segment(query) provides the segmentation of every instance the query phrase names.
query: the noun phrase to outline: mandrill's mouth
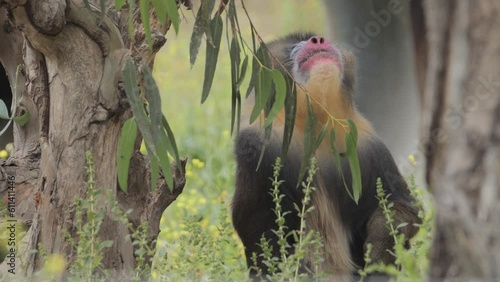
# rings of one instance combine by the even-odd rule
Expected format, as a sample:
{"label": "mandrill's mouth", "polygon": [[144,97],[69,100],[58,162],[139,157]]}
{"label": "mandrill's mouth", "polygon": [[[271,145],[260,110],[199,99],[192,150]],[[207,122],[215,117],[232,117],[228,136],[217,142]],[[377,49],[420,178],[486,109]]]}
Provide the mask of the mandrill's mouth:
{"label": "mandrill's mouth", "polygon": [[309,52],[310,53],[306,55],[298,62],[299,68],[310,59],[318,55],[319,56],[324,57],[325,59],[329,58],[334,59],[334,58],[331,53],[332,53],[331,50],[325,49],[317,49]]}
{"label": "mandrill's mouth", "polygon": [[325,63],[334,64],[342,73],[342,65],[340,61],[340,57],[338,53],[335,49],[325,48],[321,48],[323,49],[319,49],[307,50],[309,51],[298,58],[297,66],[301,73],[304,74],[308,73],[314,66],[320,63]]}

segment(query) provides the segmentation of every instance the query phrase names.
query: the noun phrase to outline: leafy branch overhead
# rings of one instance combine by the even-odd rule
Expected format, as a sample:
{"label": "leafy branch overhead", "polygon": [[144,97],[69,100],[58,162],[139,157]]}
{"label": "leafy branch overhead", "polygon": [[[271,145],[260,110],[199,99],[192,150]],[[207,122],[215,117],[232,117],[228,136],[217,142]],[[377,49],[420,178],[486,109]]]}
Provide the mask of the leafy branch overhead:
{"label": "leafy branch overhead", "polygon": [[[219,9],[211,17],[215,4],[215,0],[203,1],[197,13],[190,44],[190,63],[194,64],[200,47],[202,36],[206,36],[206,48],[205,75],[202,93],[202,103],[207,99],[213,80],[220,47],[220,36],[222,32],[222,24],[221,13],[225,10],[226,36],[231,62],[231,87],[232,91],[231,108],[231,132],[238,131],[240,122],[241,104],[241,94],[240,89],[249,65],[249,57],[248,52],[252,54],[251,78],[246,93],[246,97],[253,92],[255,96],[255,104],[250,116],[250,123],[255,122],[263,113],[266,139],[263,146],[264,152],[271,130],[273,121],[281,110],[285,110],[285,125],[281,156],[285,156],[290,145],[295,119],[297,96],[297,87],[302,87],[293,81],[291,74],[284,75],[272,66],[271,54],[253,24],[243,1],[241,3],[251,28],[251,46],[242,35],[234,0],[219,1]],[[335,135],[333,126],[331,130],[332,152],[335,157],[339,172],[344,179],[344,171],[341,166],[340,157],[346,158],[351,174],[351,187],[345,182],[346,189],[356,203],[360,199],[362,186],[360,168],[356,150],[357,132],[355,124],[350,120],[340,120],[330,115],[332,123],[341,123],[345,131],[346,152],[339,154],[333,143]],[[311,103],[319,103],[308,96],[307,102],[309,109],[307,113],[303,155],[301,165],[299,180],[304,177],[310,159],[323,140],[328,128],[328,124],[324,125],[318,135],[316,132],[318,124]],[[263,155],[263,151],[261,153],[259,165]],[[245,57],[241,61],[241,56]]]}
{"label": "leafy branch overhead", "polygon": [[[273,58],[253,24],[243,1],[241,5],[251,27],[251,44],[242,36],[235,0],[220,0],[216,9],[216,0],[202,1],[196,15],[189,48],[191,65],[195,64],[203,37],[206,42],[205,72],[201,98],[202,104],[208,98],[212,85],[217,65],[224,25],[226,23],[225,33],[231,62],[231,132],[239,130],[241,110],[241,88],[248,69],[252,69],[250,80],[245,96],[255,93],[255,104],[249,120],[254,123],[260,116],[264,118],[265,140],[260,159],[266,149],[266,145],[271,135],[272,123],[281,111],[285,112],[284,132],[281,156],[286,156],[292,138],[297,104],[297,87],[303,88],[300,84],[295,83],[291,74],[284,74],[276,69],[271,62],[278,62]],[[126,93],[135,116],[130,122],[135,122],[144,138],[149,157],[159,162],[164,173],[171,184],[171,173],[168,168],[168,152],[178,161],[179,159],[174,137],[166,120],[161,112],[159,92],[149,70],[142,71],[143,81],[148,81],[145,95],[140,95],[136,84],[137,74],[133,65],[130,61],[126,66],[124,76]],[[341,153],[334,147],[335,133],[332,125],[330,135],[331,149],[340,174],[345,180],[341,157],[347,161],[351,176],[350,187],[348,181],[344,181],[347,191],[356,203],[360,199],[362,186],[360,168],[356,150],[357,136],[356,125],[350,120],[337,119],[330,114],[331,125],[338,122],[345,131],[346,152]],[[328,123],[317,132],[318,124],[312,107],[313,103],[320,104],[309,96],[306,91],[302,91],[307,95],[307,112],[303,154],[299,179],[304,177],[309,161],[323,140],[328,130]],[[153,1],[151,8],[148,0],[139,0],[141,15],[148,41],[151,46],[151,38],[148,17],[152,7],[161,21],[170,20],[177,34],[179,29],[179,17],[175,0]],[[124,147],[118,161],[125,162],[130,158],[130,147]],[[117,0],[114,6],[118,9],[127,3],[134,6],[134,1]],[[122,175],[120,184],[123,189],[126,177]],[[252,56],[252,67],[249,66],[249,56]],[[121,138],[136,138],[129,136]],[[122,142],[128,144],[134,144],[130,142]]]}
{"label": "leafy branch overhead", "polygon": [[[148,157],[151,163],[151,181],[152,189],[156,188],[158,171],[162,170],[169,188],[173,190],[174,180],[170,164],[170,156],[172,156],[182,171],[182,167],[174,135],[166,118],[161,111],[161,99],[159,90],[149,68],[144,61],[134,64],[130,58],[125,64],[123,75],[124,89],[134,116],[124,123],[120,137],[117,160],[119,184],[122,190],[127,191],[128,183],[128,172],[136,141],[138,128],[146,146]],[[135,1],[123,0],[115,0],[115,10],[127,7],[130,14],[128,18],[128,28],[130,41],[134,38],[133,22],[134,18],[132,13],[136,10],[136,2],[140,3],[139,8],[146,39],[150,50],[152,50],[152,43],[150,21],[152,11],[161,24],[171,24],[178,34],[180,21],[176,0],[152,0],[150,5],[150,1],[146,0]],[[105,13],[105,1],[101,0],[102,17]],[[189,0],[182,1],[187,8],[192,7]],[[91,8],[87,0],[86,5]],[[137,65],[140,70],[136,71]]]}
{"label": "leafy branch overhead", "polygon": [[[136,125],[138,127],[144,139],[152,167],[152,171],[158,171],[158,162],[167,180],[168,187],[173,190],[174,182],[170,164],[169,154],[173,156],[179,168],[182,168],[175,139],[167,120],[161,110],[161,98],[158,88],[150,70],[145,65],[142,69],[142,76],[138,76],[133,62],[130,60],[126,63],[123,76],[125,92],[134,115],[134,117],[130,119],[125,123],[120,137],[118,153],[118,166],[124,168],[119,173],[118,177],[120,186],[125,192],[127,188],[128,167],[137,135]],[[156,174],[151,173],[152,188],[156,188]],[[137,84],[137,77],[142,83],[142,89],[140,90]]]}

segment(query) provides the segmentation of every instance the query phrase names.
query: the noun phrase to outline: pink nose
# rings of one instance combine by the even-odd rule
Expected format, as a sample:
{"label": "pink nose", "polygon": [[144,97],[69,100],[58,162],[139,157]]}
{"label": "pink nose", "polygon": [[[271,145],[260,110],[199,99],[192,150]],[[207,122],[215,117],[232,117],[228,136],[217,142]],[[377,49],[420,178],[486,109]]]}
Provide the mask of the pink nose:
{"label": "pink nose", "polygon": [[308,41],[308,42],[317,45],[315,44],[319,45],[322,45],[328,42],[327,41],[325,38],[324,38],[320,36],[315,36],[311,37]]}

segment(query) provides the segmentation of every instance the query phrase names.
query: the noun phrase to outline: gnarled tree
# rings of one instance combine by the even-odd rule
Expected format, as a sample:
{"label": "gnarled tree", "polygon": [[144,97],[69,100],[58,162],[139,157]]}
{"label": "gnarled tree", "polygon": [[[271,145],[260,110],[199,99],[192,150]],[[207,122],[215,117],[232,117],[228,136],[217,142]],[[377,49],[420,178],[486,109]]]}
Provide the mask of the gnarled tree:
{"label": "gnarled tree", "polygon": [[[63,230],[74,236],[75,222],[74,197],[84,197],[86,191],[85,152],[90,151],[94,157],[96,185],[99,189],[112,190],[123,210],[132,210],[128,217],[134,227],[149,221],[149,242],[152,247],[159,232],[159,221],[164,210],[182,190],[186,178],[173,166],[175,185],[169,190],[164,178],[160,176],[156,190],[151,191],[149,161],[136,149],[131,160],[127,193],[120,191],[117,182],[117,150],[122,124],[133,115],[122,87],[122,71],[126,61],[132,58],[136,65],[145,64],[152,65],[156,53],[165,42],[164,35],[170,27],[170,22],[161,23],[152,9],[150,16],[152,47],[148,46],[137,3],[133,11],[127,11],[133,6],[126,6],[117,12],[113,7],[115,1],[105,1],[105,14],[101,17],[100,0],[90,1],[90,8],[85,6],[86,1],[72,0],[27,0],[23,1],[7,0],[0,2],[0,61],[8,76],[8,81],[12,90],[17,84],[15,107],[19,116],[29,111],[30,119],[25,125],[14,124],[14,151],[8,161],[0,163],[0,177],[3,200],[7,201],[6,181],[10,175],[16,177],[14,182],[17,225],[25,224],[30,228],[22,241],[22,249],[27,250],[37,249],[39,245],[48,253],[62,253],[70,263],[73,259],[74,251],[65,238]],[[130,232],[123,224],[112,219],[110,206],[106,205],[105,192],[99,200],[103,209],[107,209],[100,233],[100,239],[113,241],[113,245],[106,250],[102,266],[117,272],[133,268],[136,262],[133,246],[126,236]],[[25,274],[30,275],[41,266],[41,257],[38,253],[24,252],[23,263],[27,268]],[[127,25],[130,14],[134,37],[130,40]],[[18,65],[20,69],[17,82],[15,78]],[[140,143],[142,137],[138,136],[135,149]],[[190,1],[180,1],[188,5]]]}

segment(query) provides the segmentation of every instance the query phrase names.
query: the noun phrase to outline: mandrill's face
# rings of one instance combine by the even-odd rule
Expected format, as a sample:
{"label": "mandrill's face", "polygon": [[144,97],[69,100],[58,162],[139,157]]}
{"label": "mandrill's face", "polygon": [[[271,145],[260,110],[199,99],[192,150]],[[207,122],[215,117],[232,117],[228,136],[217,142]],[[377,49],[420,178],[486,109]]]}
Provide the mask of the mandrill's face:
{"label": "mandrill's face", "polygon": [[310,34],[293,34],[273,43],[269,44],[270,49],[273,54],[285,67],[289,73],[293,75],[295,81],[307,87],[310,83],[319,84],[330,84],[328,85],[336,84],[338,88],[343,78],[344,68],[343,57],[340,51],[331,43],[323,37]]}
{"label": "mandrill's face", "polygon": [[295,45],[290,54],[290,58],[293,62],[293,74],[297,81],[302,84],[306,84],[313,73],[315,76],[319,75],[324,78],[333,78],[332,76],[338,76],[343,73],[343,67],[339,50],[334,47],[329,41],[319,36],[313,36],[306,41],[301,41]]}

